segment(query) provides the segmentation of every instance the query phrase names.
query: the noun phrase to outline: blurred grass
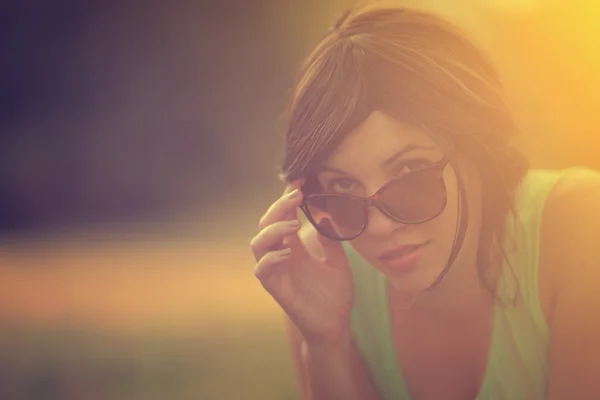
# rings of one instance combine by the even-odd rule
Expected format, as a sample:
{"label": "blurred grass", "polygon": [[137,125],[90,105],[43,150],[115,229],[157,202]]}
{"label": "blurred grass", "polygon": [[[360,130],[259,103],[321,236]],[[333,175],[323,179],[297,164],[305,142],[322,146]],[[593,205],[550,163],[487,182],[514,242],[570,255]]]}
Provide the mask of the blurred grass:
{"label": "blurred grass", "polygon": [[283,329],[281,312],[253,275],[253,260],[248,244],[260,207],[231,210],[227,218],[205,219],[198,230],[152,227],[137,230],[115,227],[101,231],[71,232],[44,237],[5,240],[0,248],[0,399],[297,399],[296,386]]}
{"label": "blurred grass", "polygon": [[236,331],[220,332],[214,335],[141,333],[127,335],[86,330],[79,328],[34,328],[15,327],[3,330],[1,335],[0,398],[6,399],[217,399],[297,399],[287,353],[287,345],[278,329],[240,329]]}

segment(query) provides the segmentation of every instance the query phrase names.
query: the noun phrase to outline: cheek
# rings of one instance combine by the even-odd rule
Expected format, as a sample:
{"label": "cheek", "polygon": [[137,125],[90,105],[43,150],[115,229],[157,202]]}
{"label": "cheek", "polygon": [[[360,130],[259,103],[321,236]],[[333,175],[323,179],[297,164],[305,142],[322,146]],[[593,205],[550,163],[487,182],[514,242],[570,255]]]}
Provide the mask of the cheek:
{"label": "cheek", "polygon": [[[437,252],[446,255],[450,253],[457,231],[459,219],[458,204],[459,200],[457,195],[459,194],[457,177],[453,168],[449,165],[444,172],[444,178],[447,194],[447,203],[443,213],[436,220],[430,221],[436,225],[431,227],[431,232],[436,241]],[[461,172],[462,182],[465,188],[466,204],[463,205],[468,208],[468,223],[467,236],[465,240],[469,239],[469,231],[477,232],[478,221],[480,220],[480,207],[478,199],[480,194],[476,170],[469,166],[461,164]]]}
{"label": "cheek", "polygon": [[369,237],[365,233],[357,238],[349,242],[355,251],[363,258],[369,262],[373,262],[374,258],[374,252],[377,247]]}
{"label": "cheek", "polygon": [[[445,169],[443,176],[447,194],[447,202],[443,212],[436,218],[423,224],[418,225],[414,225],[412,229],[419,232],[415,236],[432,241],[435,248],[435,253],[443,257],[447,256],[451,250],[455,235],[458,217],[458,213],[457,206],[458,202],[457,193],[458,193],[456,176],[453,169],[450,166]],[[380,238],[371,237],[366,233],[350,242],[355,251],[359,254],[366,260],[372,262],[378,254],[377,252],[381,250]]]}
{"label": "cheek", "polygon": [[457,195],[458,195],[456,176],[452,167],[447,167],[444,172],[444,181],[446,189],[447,199],[446,205],[443,212],[435,219],[427,223],[425,227],[429,235],[436,243],[440,251],[445,251],[447,246],[451,246],[454,240],[458,217],[458,211],[457,207],[458,201]]}
{"label": "cheek", "polygon": [[444,213],[451,211],[456,209],[458,188],[457,187],[457,178],[454,170],[449,164],[444,171],[443,176],[445,186],[447,194],[447,204]]}

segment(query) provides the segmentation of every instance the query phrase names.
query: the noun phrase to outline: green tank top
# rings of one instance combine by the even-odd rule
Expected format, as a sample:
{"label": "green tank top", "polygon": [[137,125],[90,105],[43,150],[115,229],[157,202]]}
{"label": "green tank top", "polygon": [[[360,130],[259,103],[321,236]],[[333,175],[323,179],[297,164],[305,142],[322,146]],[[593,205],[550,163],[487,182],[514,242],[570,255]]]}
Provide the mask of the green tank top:
{"label": "green tank top", "polygon": [[[502,268],[502,275],[498,284],[498,295],[504,301],[495,307],[492,337],[485,376],[477,400],[520,399],[536,400],[545,398],[548,372],[548,358],[549,330],[541,307],[538,290],[538,255],[541,222],[544,203],[551,189],[566,170],[556,171],[530,170],[519,186],[516,193],[516,209],[522,225],[516,234],[509,229],[506,252],[514,274],[507,268]],[[355,286],[355,304],[352,314],[352,333],[357,346],[370,374],[371,379],[380,395],[384,400],[410,400],[410,394],[394,351],[387,297],[386,277],[371,266],[355,252],[349,244],[345,242],[344,246],[349,258]],[[515,305],[514,300],[517,293],[519,297]]]}

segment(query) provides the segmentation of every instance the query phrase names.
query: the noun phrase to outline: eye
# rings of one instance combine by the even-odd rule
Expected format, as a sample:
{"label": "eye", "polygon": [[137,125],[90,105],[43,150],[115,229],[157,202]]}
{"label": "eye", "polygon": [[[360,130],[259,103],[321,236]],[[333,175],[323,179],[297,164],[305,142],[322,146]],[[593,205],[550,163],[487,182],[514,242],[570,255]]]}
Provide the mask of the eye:
{"label": "eye", "polygon": [[414,159],[412,160],[408,160],[403,162],[398,166],[398,170],[397,175],[404,175],[413,171],[421,169],[429,166],[432,164],[429,160],[423,159]]}
{"label": "eye", "polygon": [[429,160],[423,159],[417,159],[413,160],[410,160],[406,163],[412,171],[413,170],[418,169],[430,166],[433,163]]}
{"label": "eye", "polygon": [[353,180],[349,179],[335,179],[330,182],[328,186],[331,191],[338,193],[346,194],[350,192],[356,188],[356,184]]}

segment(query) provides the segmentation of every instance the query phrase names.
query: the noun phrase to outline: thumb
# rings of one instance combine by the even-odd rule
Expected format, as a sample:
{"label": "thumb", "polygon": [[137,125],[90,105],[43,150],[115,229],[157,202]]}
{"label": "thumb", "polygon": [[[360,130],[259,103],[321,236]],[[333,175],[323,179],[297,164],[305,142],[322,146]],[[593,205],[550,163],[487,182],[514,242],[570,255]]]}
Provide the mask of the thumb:
{"label": "thumb", "polygon": [[[347,256],[341,241],[337,241],[329,239],[321,234],[317,232],[317,238],[321,247],[323,251],[323,261],[329,265],[338,268],[346,268],[348,264]],[[320,222],[320,227],[326,226],[330,226],[332,229],[329,219],[325,219]]]}

